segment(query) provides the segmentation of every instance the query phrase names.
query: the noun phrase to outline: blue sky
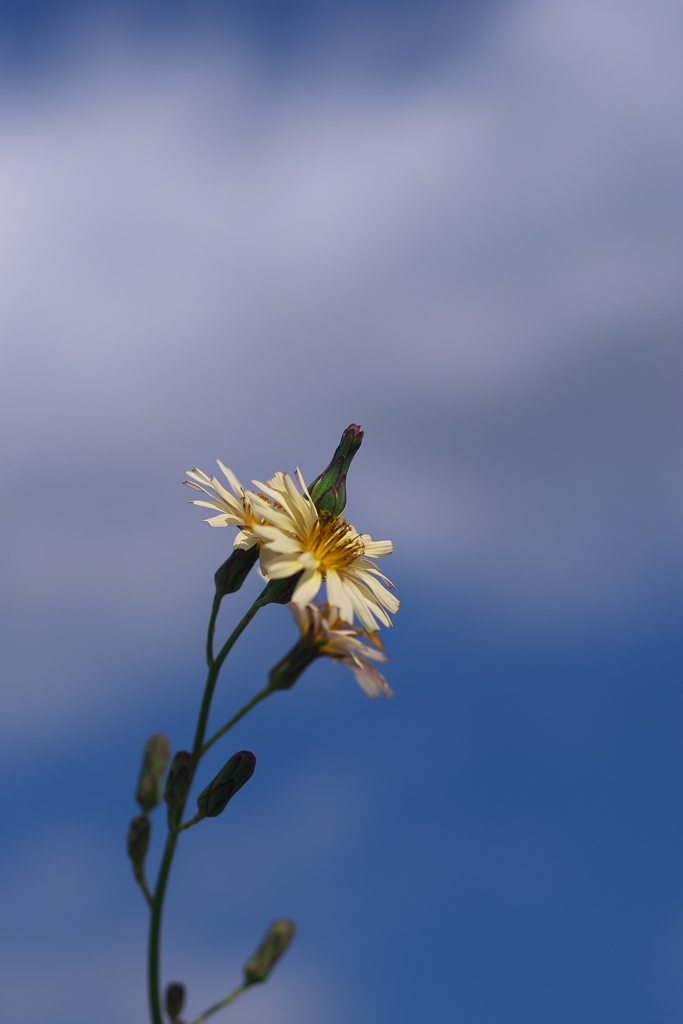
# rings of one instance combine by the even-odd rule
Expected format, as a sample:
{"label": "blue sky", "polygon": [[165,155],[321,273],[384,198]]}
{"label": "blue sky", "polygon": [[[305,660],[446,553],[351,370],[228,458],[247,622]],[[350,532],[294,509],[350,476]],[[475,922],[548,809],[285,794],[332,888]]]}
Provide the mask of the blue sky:
{"label": "blue sky", "polygon": [[[246,480],[299,465],[310,480],[322,469],[347,423],[361,422],[367,435],[350,477],[348,516],[359,529],[396,541],[389,571],[403,604],[388,640],[393,701],[368,701],[341,667],[317,664],[290,694],[277,695],[240,726],[214,763],[245,746],[257,753],[257,774],[225,815],[188,834],[171,888],[165,945],[166,978],[187,981],[192,1015],[229,990],[266,923],[279,914],[296,918],[300,935],[272,981],[232,1010],[240,1024],[401,1024],[410,1021],[672,1024],[683,1015],[683,910],[680,887],[681,323],[681,17],[674,4],[519,0],[485,5],[303,4],[0,5],[2,227],[4,554],[2,737],[2,985],[5,1012],[18,1024],[144,1021],[145,915],[123,851],[140,751],[149,732],[168,732],[175,750],[189,745],[202,677],[202,642],[213,574],[230,540],[204,525],[180,485],[185,469],[221,458]],[[295,636],[286,610],[268,608],[241,641],[216,701],[216,724],[252,693]],[[224,611],[223,629],[245,608],[257,579]]]}

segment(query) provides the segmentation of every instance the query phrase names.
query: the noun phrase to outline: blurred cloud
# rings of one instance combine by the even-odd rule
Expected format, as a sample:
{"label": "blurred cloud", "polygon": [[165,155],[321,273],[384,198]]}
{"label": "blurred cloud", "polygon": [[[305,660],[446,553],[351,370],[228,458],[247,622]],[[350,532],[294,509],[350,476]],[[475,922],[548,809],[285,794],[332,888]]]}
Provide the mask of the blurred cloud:
{"label": "blurred cloud", "polygon": [[[678,55],[681,11],[671,2],[511,3],[474,43],[403,79],[376,73],[370,55],[350,61],[351,43],[313,53],[294,73],[273,73],[239,38],[142,40],[91,24],[38,80],[5,79],[0,154],[3,179],[0,297],[5,313],[3,462],[13,486],[4,511],[8,618],[14,638],[6,659],[13,681],[8,722],[33,714],[36,694],[57,719],[64,692],[101,694],[91,674],[97,649],[112,671],[127,651],[158,644],[176,622],[179,649],[201,602],[198,577],[219,562],[226,539],[195,524],[177,485],[183,469],[221,457],[246,479],[297,463],[314,476],[347,421],[360,421],[369,430],[348,513],[364,528],[396,540],[400,573],[453,572],[460,588],[525,620],[620,613],[667,584],[681,553],[680,400],[681,63]],[[29,668],[22,663],[36,624],[42,635]]]}
{"label": "blurred cloud", "polygon": [[[120,862],[121,844],[105,844],[104,838],[58,826],[53,832],[53,841],[34,849],[14,850],[14,863],[3,874],[0,897],[3,919],[13,924],[2,936],[2,966],[0,973],[5,1011],[20,1024],[46,1019],[83,1024],[96,1018],[105,1024],[143,1019],[145,1001],[144,978],[145,941],[139,892],[129,893],[128,865]],[[285,1022],[343,1021],[343,995],[333,989],[322,968],[303,953],[286,972],[276,972],[269,985],[250,993],[240,1009],[240,1019],[247,1024],[260,1024],[277,1017]],[[251,950],[230,947],[231,940],[214,944],[206,929],[193,928],[191,944],[181,938],[172,943],[170,960],[182,964],[182,976],[188,989],[190,1010],[195,1014],[227,994],[230,985],[239,983],[242,964]],[[222,915],[229,918],[224,892],[220,892]],[[254,947],[261,936],[254,935]]]}
{"label": "blurred cloud", "polygon": [[[205,830],[200,843],[193,844],[184,867],[183,886],[190,904],[215,900],[223,908],[243,905],[246,901],[253,902],[254,889],[269,897],[281,896],[283,884],[297,878],[306,878],[310,888],[312,875],[322,863],[326,875],[331,864],[343,857],[352,843],[362,842],[362,824],[368,817],[369,805],[377,797],[373,787],[367,794],[368,784],[357,769],[350,780],[348,770],[342,775],[318,767],[312,779],[309,771],[286,779],[286,785],[280,784],[270,800],[246,821],[243,827],[231,827],[230,854],[232,862],[240,866],[238,885],[234,874],[224,872],[226,838],[224,829]],[[271,786],[278,783],[270,767],[269,780]]]}

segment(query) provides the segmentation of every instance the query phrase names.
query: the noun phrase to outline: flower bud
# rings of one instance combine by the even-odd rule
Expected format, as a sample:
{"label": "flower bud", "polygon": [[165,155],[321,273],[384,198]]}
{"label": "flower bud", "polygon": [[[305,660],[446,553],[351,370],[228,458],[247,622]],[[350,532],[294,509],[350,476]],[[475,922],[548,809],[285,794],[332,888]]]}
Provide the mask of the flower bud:
{"label": "flower bud", "polygon": [[289,652],[269,671],[269,685],[271,690],[284,690],[292,687],[306,668],[315,660],[322,655],[313,641],[310,634],[304,634]]}
{"label": "flower bud", "polygon": [[170,747],[168,739],[162,734],[154,734],[148,740],[145,748],[140,776],[135,796],[142,811],[147,814],[160,803],[162,782],[170,754]]}
{"label": "flower bud", "polygon": [[245,986],[265,981],[295,935],[295,925],[291,920],[284,918],[276,921],[271,925],[263,940],[255,953],[244,967]]}
{"label": "flower bud", "polygon": [[232,553],[216,572],[214,578],[216,589],[216,596],[220,598],[228,594],[238,592],[258,558],[258,547],[255,545],[248,549],[234,549]]}
{"label": "flower bud", "polygon": [[172,1024],[175,1024],[176,1021],[183,1008],[185,1000],[185,989],[183,985],[179,983],[171,983],[166,987],[165,999],[166,1009]]}
{"label": "flower bud", "polygon": [[131,860],[135,876],[139,882],[143,881],[144,875],[144,862],[148,848],[151,830],[150,819],[144,814],[131,819],[127,840],[127,849],[128,855]]}
{"label": "flower bud", "polygon": [[345,431],[329,465],[313,482],[308,488],[311,498],[319,513],[324,511],[335,517],[342,516],[346,506],[346,478],[351,462],[361,445],[364,434],[359,425],[351,424]]}
{"label": "flower bud", "polygon": [[256,760],[255,756],[249,751],[240,751],[232,756],[214,779],[197,798],[197,804],[200,814],[204,817],[215,817],[219,815],[233,796],[251,777],[254,771]]}
{"label": "flower bud", "polygon": [[193,772],[193,757],[188,751],[178,751],[172,760],[164,791],[164,799],[168,807],[168,817],[169,827],[173,828],[178,824],[180,815],[185,804],[192,780]]}

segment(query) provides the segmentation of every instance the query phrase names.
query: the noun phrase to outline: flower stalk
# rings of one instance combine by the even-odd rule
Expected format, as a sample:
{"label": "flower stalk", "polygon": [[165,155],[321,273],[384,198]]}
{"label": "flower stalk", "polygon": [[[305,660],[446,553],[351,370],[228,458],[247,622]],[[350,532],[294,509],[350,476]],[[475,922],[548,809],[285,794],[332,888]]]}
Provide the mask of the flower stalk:
{"label": "flower stalk", "polygon": [[[183,483],[204,496],[191,502],[218,512],[205,522],[214,527],[237,526],[232,552],[214,575],[215,590],[206,636],[207,673],[190,750],[177,751],[171,761],[169,741],[159,733],[149,738],[135,795],[142,813],[132,820],[127,841],[134,876],[151,910],[147,965],[151,1024],[164,1024],[160,970],[161,929],[168,883],[180,834],[208,818],[217,817],[252,776],[257,758],[248,750],[233,754],[197,798],[197,814],[182,821],[192,786],[205,753],[270,693],[291,689],[303,672],[316,660],[324,656],[348,665],[368,695],[392,694],[375,663],[387,660],[376,634],[380,625],[392,625],[388,615],[399,609],[390,581],[380,573],[372,559],[390,554],[391,541],[374,542],[368,534],[360,534],[342,518],[346,505],[346,477],[363,439],[363,431],[354,423],[346,429],[328,466],[307,489],[298,469],[294,479],[280,472],[264,484],[253,481],[257,491],[247,491],[228,467],[218,462],[229,486],[195,468]],[[289,604],[300,631],[298,642],[273,667],[264,686],[207,740],[207,729],[215,690],[223,665],[235,644],[260,609],[271,603]],[[273,922],[256,952],[245,965],[243,983],[191,1021],[200,1024],[233,1002],[251,986],[265,981],[293,938],[295,929],[290,919],[283,918]],[[267,584],[215,655],[214,650],[216,627],[223,598],[238,591],[258,561]],[[167,833],[154,888],[150,890],[145,875],[145,862],[151,834],[150,814],[163,800],[167,809]],[[170,1024],[179,1024],[185,1001],[185,988],[176,982],[166,987],[164,1005]],[[322,584],[327,588],[327,603],[320,607],[313,602]]]}
{"label": "flower stalk", "polygon": [[[150,1011],[153,1024],[164,1024],[161,1007],[159,954],[163,908],[168,880],[177,845],[179,830],[175,828],[168,833],[155,889],[152,897],[148,955],[148,976]],[[220,671],[225,660],[238,638],[262,606],[263,591],[249,609],[230,635],[209,668],[197,722],[191,758],[190,785],[204,752],[204,740],[211,703]],[[177,801],[175,809],[177,820],[181,820],[189,792],[189,784],[186,794]]]}

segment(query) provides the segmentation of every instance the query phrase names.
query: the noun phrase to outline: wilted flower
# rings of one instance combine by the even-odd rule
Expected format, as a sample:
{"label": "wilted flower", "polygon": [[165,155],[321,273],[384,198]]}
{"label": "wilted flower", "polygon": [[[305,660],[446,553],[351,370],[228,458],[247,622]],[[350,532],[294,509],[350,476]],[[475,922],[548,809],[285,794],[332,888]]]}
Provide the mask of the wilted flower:
{"label": "wilted flower", "polygon": [[197,468],[186,473],[190,480],[182,481],[186,486],[206,494],[213,500],[193,500],[192,504],[217,510],[220,514],[205,520],[212,527],[235,526],[240,530],[233,542],[233,547],[239,549],[250,549],[258,542],[253,532],[255,518],[251,501],[253,495],[242,487],[234,473],[219,460],[216,461],[226,477],[234,493],[230,493],[215,476],[209,476]]}
{"label": "wilted flower", "polygon": [[392,541],[373,541],[369,534],[360,534],[347,522],[324,511],[317,513],[301,474],[297,468],[296,476],[301,492],[288,474],[278,472],[266,485],[252,481],[264,493],[251,495],[252,506],[259,520],[252,525],[253,534],[262,541],[260,554],[262,571],[270,579],[283,579],[302,572],[292,595],[292,602],[302,608],[316,597],[324,581],[326,585],[328,603],[345,623],[352,623],[355,614],[366,631],[371,632],[379,628],[378,622],[390,627],[391,621],[387,613],[398,611],[399,601],[383,584],[393,589],[393,584],[379,570],[371,558],[389,555],[393,550]]}
{"label": "wilted flower", "polygon": [[[386,662],[387,657],[376,634],[367,635],[365,631],[354,627],[340,619],[335,610],[326,605],[321,608],[309,603],[302,609],[292,603],[290,609],[301,630],[301,639],[294,650],[302,648],[311,652],[314,657],[327,656],[348,666],[362,689],[372,698],[382,695],[393,696],[393,692],[373,662]],[[276,678],[279,666],[281,673],[286,672],[286,658],[271,671],[271,679]],[[362,640],[368,639],[372,647]]]}

